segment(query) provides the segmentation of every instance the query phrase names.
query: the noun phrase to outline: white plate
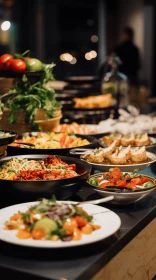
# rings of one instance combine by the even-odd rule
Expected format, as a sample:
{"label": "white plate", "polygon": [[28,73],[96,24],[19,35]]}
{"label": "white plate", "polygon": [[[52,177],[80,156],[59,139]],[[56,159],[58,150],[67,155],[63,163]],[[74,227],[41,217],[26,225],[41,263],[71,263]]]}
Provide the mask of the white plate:
{"label": "white plate", "polygon": [[[22,239],[18,239],[16,236],[17,230],[4,230],[4,225],[6,221],[8,221],[11,216],[19,211],[24,212],[32,205],[39,203],[37,202],[30,202],[7,207],[0,210],[0,240],[10,243],[18,245],[33,247],[46,248],[63,248],[68,247],[79,246],[88,244],[96,242],[104,239],[110,236],[116,232],[120,227],[121,221],[118,215],[106,208],[95,205],[89,204],[83,204],[83,208],[90,214],[88,215],[93,215],[94,218],[93,223],[101,226],[102,227],[98,230],[93,231],[93,233],[88,235],[83,235],[82,239],[78,241],[63,241],[59,240],[55,242],[53,241],[44,240]],[[68,202],[63,201],[67,204]]]}
{"label": "white plate", "polygon": [[[92,167],[96,169],[96,170],[103,171],[109,171],[110,168],[118,167],[122,170],[120,171],[128,172],[132,172],[136,169],[141,170],[148,167],[150,165],[154,162],[156,161],[156,155],[154,153],[146,152],[148,159],[149,157],[151,161],[143,163],[139,163],[124,165],[120,165],[106,164],[102,164],[92,163],[88,161],[87,162],[92,165]],[[93,150],[86,149],[86,151],[84,148],[84,152],[83,156],[81,151],[81,156],[80,158],[85,161],[85,159],[86,155],[92,152]]]}

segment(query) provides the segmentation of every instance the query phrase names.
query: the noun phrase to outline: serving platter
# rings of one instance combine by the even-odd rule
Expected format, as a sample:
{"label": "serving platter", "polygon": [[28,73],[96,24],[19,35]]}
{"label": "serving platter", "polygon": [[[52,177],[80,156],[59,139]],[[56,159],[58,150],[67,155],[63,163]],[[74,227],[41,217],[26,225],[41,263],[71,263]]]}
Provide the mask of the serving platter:
{"label": "serving platter", "polygon": [[[145,145],[146,149],[154,148],[156,145],[156,138],[152,137],[148,136],[150,137],[148,137],[151,143],[152,144]],[[98,140],[100,145],[105,148],[108,147],[105,143],[102,136],[101,138],[100,136],[99,140]],[[140,146],[133,145],[132,147],[137,148],[135,147],[139,147]],[[108,136],[111,134],[106,134]],[[128,146],[124,146],[122,147],[126,147]]]}
{"label": "serving platter", "polygon": [[[102,176],[104,174],[102,173],[96,173],[98,174],[91,175],[88,180],[87,182],[89,186],[102,196],[107,197],[113,194],[114,198],[110,203],[115,204],[128,204],[133,203],[143,198],[152,192],[156,187],[156,179],[153,178],[144,174],[140,174],[143,176],[147,177],[149,180],[149,181],[153,183],[153,186],[148,188],[137,190],[133,191],[125,189],[122,190],[122,189],[114,191],[109,189],[102,188],[98,186],[94,186],[89,183],[89,179],[95,177],[93,178],[98,178]],[[131,174],[131,172],[128,172],[128,174]]]}
{"label": "serving platter", "polygon": [[[77,192],[86,181],[88,177],[91,172],[91,166],[87,163],[76,158],[69,157],[63,156],[58,156],[61,160],[69,164],[76,164],[76,172],[80,175],[75,177],[69,178],[60,179],[46,180],[10,180],[0,179],[0,186],[1,190],[7,193],[35,195],[37,199],[44,196],[49,197],[54,194],[58,197],[62,199],[66,199],[77,193]],[[35,154],[37,155],[20,155],[16,156],[17,160],[23,158],[30,160],[41,160],[47,158],[48,155],[41,155]],[[10,160],[16,158],[11,156],[12,157],[7,157],[0,159],[0,166]]]}
{"label": "serving platter", "polygon": [[156,161],[156,156],[155,154],[150,152],[146,152],[147,156],[149,159],[149,161],[140,163],[128,164],[123,165],[113,164],[100,164],[87,161],[87,156],[92,153],[93,150],[74,149],[69,152],[73,155],[75,154],[80,155],[80,158],[85,161],[92,165],[93,168],[100,171],[109,171],[110,168],[119,167],[122,171],[127,172],[132,172],[134,169],[141,170],[148,167],[149,166]]}
{"label": "serving platter", "polygon": [[[59,240],[54,242],[55,241],[44,240],[22,239],[18,239],[16,236],[17,231],[13,230],[9,231],[4,229],[5,222],[14,214],[12,213],[17,213],[18,211],[25,212],[29,207],[37,204],[37,202],[31,202],[10,206],[0,210],[0,240],[9,243],[23,246],[41,248],[63,248],[80,246],[89,244],[97,242],[106,238],[110,236],[116,232],[120,227],[121,221],[118,215],[112,211],[106,208],[95,205],[89,204],[83,204],[83,208],[88,214],[93,216],[94,220],[94,223],[101,226],[101,228],[95,231],[88,235],[84,234],[81,240],[77,241],[63,241]],[[65,201],[61,201],[64,203],[69,203]]]}
{"label": "serving platter", "polygon": [[[99,126],[96,124],[80,124],[76,122],[71,122],[73,123],[62,123],[53,131],[60,132],[61,132],[61,128],[62,128],[64,132],[71,133],[75,133],[80,137],[84,137],[84,135],[92,136],[98,138],[98,139],[102,137],[110,134],[110,131],[108,131],[104,129],[99,129]],[[65,127],[66,125],[66,129]]]}
{"label": "serving platter", "polygon": [[[32,147],[26,146],[28,147],[21,147],[11,146],[11,145],[7,147],[7,154],[10,156],[15,155],[19,155],[36,154],[44,154],[55,155],[53,154],[62,155],[69,155],[69,153],[72,148],[62,148],[44,149],[40,149]],[[91,143],[83,146],[80,147],[86,148],[90,148],[95,147],[98,143],[97,139],[95,137],[88,135],[81,135],[82,140],[83,139],[86,139]],[[18,138],[19,140],[23,138],[21,137],[28,136],[36,136],[38,132],[32,132],[28,133],[25,133],[21,134]],[[80,137],[80,135],[75,134],[75,136]]]}

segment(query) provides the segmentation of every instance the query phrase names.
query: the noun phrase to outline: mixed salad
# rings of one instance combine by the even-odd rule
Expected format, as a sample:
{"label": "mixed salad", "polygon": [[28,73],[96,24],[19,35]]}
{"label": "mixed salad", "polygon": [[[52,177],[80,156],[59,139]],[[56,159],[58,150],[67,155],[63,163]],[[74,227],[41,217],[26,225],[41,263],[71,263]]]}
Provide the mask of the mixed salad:
{"label": "mixed salad", "polygon": [[5,230],[17,230],[16,236],[21,239],[26,239],[31,238],[37,240],[48,240],[55,241],[59,240],[66,241],[77,240],[81,240],[83,234],[91,234],[95,230],[100,229],[100,226],[92,223],[93,217],[89,215],[81,206],[67,203],[57,202],[54,196],[52,199],[43,199],[35,205],[30,207],[26,212],[19,212],[14,214],[10,217],[9,221],[6,221],[5,226]]}
{"label": "mixed salad", "polygon": [[91,176],[89,180],[89,184],[93,185],[92,186],[114,191],[122,190],[126,189],[131,191],[142,190],[149,188],[154,187],[154,183],[147,177],[143,175],[138,173],[138,170],[135,170],[131,173],[122,172],[119,167],[115,167],[110,169],[109,172],[105,172],[103,175],[99,175]]}

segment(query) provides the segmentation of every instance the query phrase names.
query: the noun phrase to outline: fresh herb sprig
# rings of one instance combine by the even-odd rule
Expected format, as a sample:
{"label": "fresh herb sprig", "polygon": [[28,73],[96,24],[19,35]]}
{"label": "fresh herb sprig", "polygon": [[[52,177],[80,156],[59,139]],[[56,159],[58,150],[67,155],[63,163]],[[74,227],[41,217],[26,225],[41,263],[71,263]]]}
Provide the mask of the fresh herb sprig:
{"label": "fresh herb sprig", "polygon": [[[5,107],[9,109],[8,122],[11,123],[17,123],[17,114],[16,114],[19,110],[23,110],[25,115],[25,122],[31,123],[33,129],[38,130],[40,129],[35,123],[35,109],[43,109],[49,118],[54,118],[54,111],[59,108],[61,108],[61,104],[55,99],[55,92],[53,88],[49,87],[48,88],[44,85],[51,80],[54,80],[54,77],[52,71],[55,65],[53,64],[43,64],[43,74],[40,80],[32,84],[25,74],[22,77],[9,92],[9,96],[7,101]],[[3,108],[5,104],[1,103],[1,108]]]}

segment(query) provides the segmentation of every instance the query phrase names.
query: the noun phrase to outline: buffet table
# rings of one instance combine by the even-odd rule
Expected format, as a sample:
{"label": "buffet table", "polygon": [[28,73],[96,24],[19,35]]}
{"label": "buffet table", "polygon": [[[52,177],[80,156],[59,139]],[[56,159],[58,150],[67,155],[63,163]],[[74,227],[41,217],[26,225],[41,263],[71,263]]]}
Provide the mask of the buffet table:
{"label": "buffet table", "polygon": [[[117,233],[103,241],[89,245],[66,249],[36,249],[17,246],[0,242],[0,269],[1,275],[5,274],[5,279],[11,277],[14,279],[34,279],[69,280],[101,280],[105,279],[107,280],[122,279],[127,280],[131,279],[138,280],[148,279],[152,280],[156,273],[156,237],[155,233],[156,225],[156,191],[153,191],[150,195],[135,203],[128,206],[122,206],[110,204],[111,203],[102,205],[112,210],[120,216],[121,220],[121,228]],[[95,199],[99,196],[92,190],[86,186],[79,191],[78,195],[72,198],[74,200],[81,200]],[[17,201],[12,201],[12,198],[8,196],[5,200],[1,195],[0,200],[0,208],[20,202],[20,198],[16,198]],[[148,168],[144,169],[141,173],[156,177],[156,162]]]}

